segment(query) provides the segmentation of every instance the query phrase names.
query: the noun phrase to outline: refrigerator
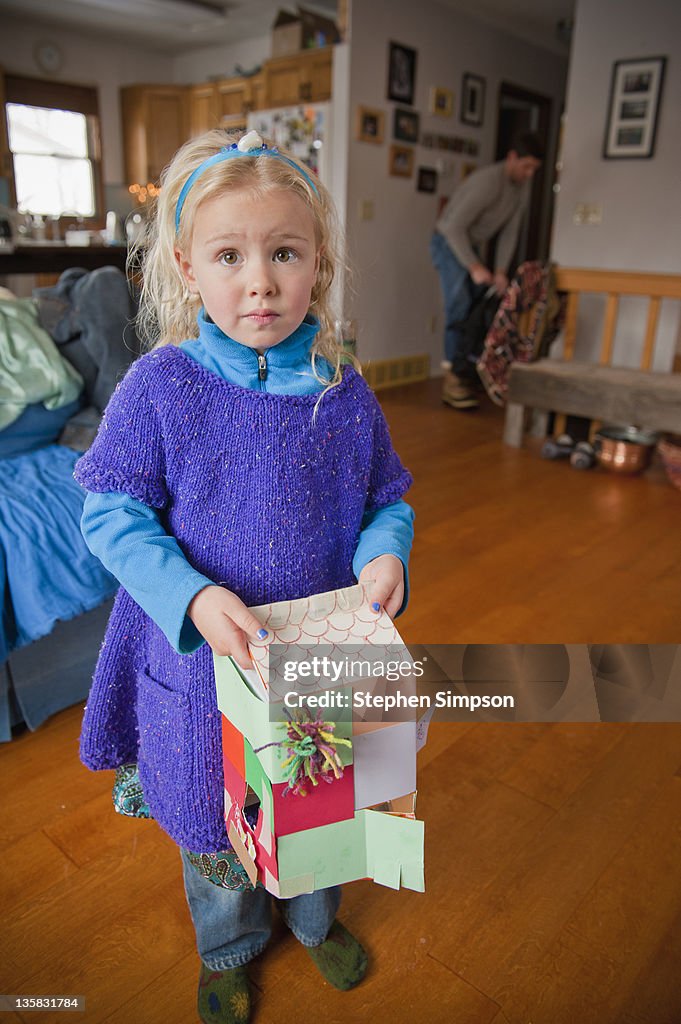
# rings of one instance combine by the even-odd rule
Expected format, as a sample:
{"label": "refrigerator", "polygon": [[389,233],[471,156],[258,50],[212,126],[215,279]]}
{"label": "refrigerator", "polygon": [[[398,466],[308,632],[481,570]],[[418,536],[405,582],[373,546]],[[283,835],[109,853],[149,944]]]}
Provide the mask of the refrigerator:
{"label": "refrigerator", "polygon": [[252,112],[248,114],[247,128],[254,129],[270,140],[277,146],[290,152],[293,157],[312,169],[326,187],[332,190],[331,171],[331,123],[332,109],[330,103],[313,103]]}

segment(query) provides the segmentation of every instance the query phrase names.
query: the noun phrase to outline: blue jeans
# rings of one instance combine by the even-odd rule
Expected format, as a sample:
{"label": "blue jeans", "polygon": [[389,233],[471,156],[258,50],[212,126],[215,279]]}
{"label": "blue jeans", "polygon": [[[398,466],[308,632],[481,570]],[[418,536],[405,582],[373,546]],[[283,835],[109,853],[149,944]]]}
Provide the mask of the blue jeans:
{"label": "blue jeans", "polygon": [[[198,951],[202,961],[211,970],[225,970],[245,964],[257,956],[265,947],[271,935],[271,895],[259,885],[255,890],[240,892],[222,888],[203,878],[189,862],[181,849],[185,890],[196,933]],[[298,940],[305,946],[316,946],[323,943],[339,909],[342,888],[335,886],[311,893],[277,901],[282,918]]]}
{"label": "blue jeans", "polygon": [[439,274],[444,303],[445,326],[444,335],[444,347],[445,359],[451,364],[452,370],[457,375],[471,377],[472,367],[463,348],[464,337],[462,330],[454,325],[466,319],[473,303],[474,293],[474,285],[467,269],[457,259],[443,236],[438,232],[433,232],[430,244],[430,254],[434,265]]}

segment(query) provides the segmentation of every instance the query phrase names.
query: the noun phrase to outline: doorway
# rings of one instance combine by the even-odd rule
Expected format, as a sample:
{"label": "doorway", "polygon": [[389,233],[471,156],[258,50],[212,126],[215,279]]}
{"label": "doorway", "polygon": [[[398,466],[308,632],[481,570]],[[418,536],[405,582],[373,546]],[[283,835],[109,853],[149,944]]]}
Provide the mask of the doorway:
{"label": "doorway", "polygon": [[548,256],[550,226],[553,214],[552,170],[554,161],[549,150],[549,133],[552,103],[550,98],[503,81],[499,89],[498,116],[495,160],[503,160],[518,135],[528,132],[536,132],[544,144],[545,157],[533,180],[529,211],[522,227],[516,255],[518,263],[528,260],[545,260]]}

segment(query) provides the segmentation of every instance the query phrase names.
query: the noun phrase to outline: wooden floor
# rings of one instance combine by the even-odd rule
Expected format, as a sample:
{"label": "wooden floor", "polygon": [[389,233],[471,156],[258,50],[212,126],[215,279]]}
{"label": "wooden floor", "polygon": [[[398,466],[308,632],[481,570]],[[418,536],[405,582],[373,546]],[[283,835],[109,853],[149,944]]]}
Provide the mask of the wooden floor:
{"label": "wooden floor", "polygon": [[[420,759],[418,814],[426,820],[426,894],[393,891],[364,881],[346,886],[341,916],[371,951],[371,969],[362,986],[340,994],[322,982],[299,945],[281,925],[254,970],[257,1024],[305,1019],[334,1024],[375,1021],[397,1024],[679,1024],[681,1017],[681,725],[442,724],[434,725]],[[417,479],[411,496],[417,513],[411,604],[400,625],[407,643],[670,642],[680,640],[681,576],[681,494],[670,487],[657,467],[642,478],[620,478],[541,461],[535,449],[516,451],[501,446],[501,413],[486,404],[479,414],[460,414],[441,406],[435,381],[381,394],[396,445]],[[197,960],[176,849],[154,823],[119,819],[110,808],[111,773],[89,774],[76,759],[81,708],[73,708],[0,748],[2,845],[0,966],[3,993],[86,995],[86,1024],[183,1024],[194,1021]],[[57,1014],[7,1014],[2,1020],[62,1020]]]}

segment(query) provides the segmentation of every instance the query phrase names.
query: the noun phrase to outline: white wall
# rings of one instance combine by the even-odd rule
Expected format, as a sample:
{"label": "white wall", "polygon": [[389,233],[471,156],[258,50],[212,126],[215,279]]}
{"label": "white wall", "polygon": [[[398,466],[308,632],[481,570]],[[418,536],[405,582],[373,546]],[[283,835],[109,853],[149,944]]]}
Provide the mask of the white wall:
{"label": "white wall", "polygon": [[[429,241],[437,214],[438,195],[449,195],[460,178],[462,163],[473,158],[459,154],[417,147],[415,166],[434,166],[442,157],[452,165],[452,173],[441,177],[437,195],[416,192],[416,170],[411,180],[388,176],[388,155],[392,137],[392,110],[399,105],[386,99],[388,48],[390,39],[418,50],[414,109],[421,114],[421,131],[476,138],[480,141],[479,167],[494,160],[497,96],[502,79],[553,98],[552,140],[556,132],[565,82],[566,60],[445,8],[430,0],[357,0],[352,7],[351,71],[351,114],[354,120],[357,105],[381,108],[386,114],[385,141],[381,146],[354,140],[350,142],[347,228],[355,277],[356,298],[346,306],[346,314],[359,320],[359,354],[364,361],[427,351],[436,372],[442,357],[442,305],[438,279],[429,259]],[[486,104],[483,128],[464,126],[458,120],[463,72],[473,72],[486,78]],[[429,96],[432,85],[454,90],[454,116],[446,119],[428,113]],[[374,203],[374,220],[360,221],[360,204],[367,199]]]}
{"label": "white wall", "polygon": [[236,64],[247,72],[260,65],[271,56],[271,35],[244,40],[231,45],[225,44],[195,50],[173,57],[173,81],[179,84],[195,84],[217,77],[230,77],[236,74]]}
{"label": "white wall", "polygon": [[[87,35],[51,26],[47,27],[10,19],[3,15],[0,36],[0,65],[5,72],[39,78],[52,77],[65,82],[98,87],[102,133],[103,170],[105,185],[123,184],[124,180],[119,90],[122,85],[144,82],[169,82],[173,80],[173,61],[169,56],[152,52],[145,48],[109,39],[105,36]],[[63,66],[55,76],[45,76],[35,63],[34,50],[36,43],[45,40],[56,43],[63,55]]]}
{"label": "white wall", "polygon": [[[557,204],[552,250],[553,259],[565,266],[681,273],[681,133],[678,128],[681,105],[681,4],[658,0],[578,0],[568,86],[561,186]],[[668,57],[657,131],[655,153],[652,159],[607,160],[602,157],[612,66],[617,59],[662,56]],[[614,361],[622,365],[637,365],[645,323],[645,309],[631,299],[619,317]],[[669,370],[672,361],[679,318],[678,303],[664,303],[654,369]],[[595,358],[598,350],[596,322],[589,324],[596,312],[594,303],[585,303],[578,327],[578,358]],[[578,225],[572,222],[576,204],[584,202],[602,205],[601,225]]]}

